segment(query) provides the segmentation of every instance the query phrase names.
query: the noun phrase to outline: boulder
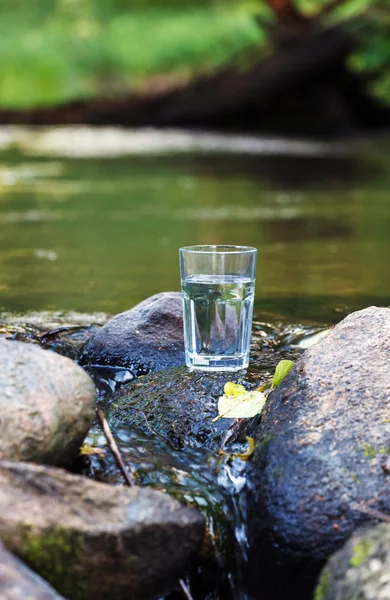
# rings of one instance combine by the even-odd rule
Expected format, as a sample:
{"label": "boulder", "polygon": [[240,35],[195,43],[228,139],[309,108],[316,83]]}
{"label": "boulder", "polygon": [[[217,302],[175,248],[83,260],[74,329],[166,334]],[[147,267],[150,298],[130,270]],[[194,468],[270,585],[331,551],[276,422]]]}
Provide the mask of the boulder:
{"label": "boulder", "polygon": [[89,367],[103,366],[124,367],[130,371],[133,377],[179,365],[185,363],[184,348],[182,306],[181,294],[177,292],[163,292],[150,297],[126,312],[117,315],[106,323],[96,335],[86,344],[80,359],[80,364]]}
{"label": "boulder", "polygon": [[0,462],[0,536],[6,547],[53,585],[58,592],[74,600],[114,598],[118,600],[157,600],[173,586],[181,576],[202,542],[204,525],[203,518],[195,510],[183,507],[168,495],[145,488],[116,487],[92,481],[80,476],[72,475],[60,469],[24,463],[4,462]]}
{"label": "boulder", "polygon": [[5,550],[0,541],[0,597],[3,600],[61,600],[63,597],[58,594],[51,586],[14,556]]}
{"label": "boulder", "polygon": [[41,349],[36,345],[0,339],[0,422],[1,426],[0,447],[0,459],[32,461],[62,466],[72,461],[93,421],[95,402],[95,389],[92,381],[86,373],[69,359]]}
{"label": "boulder", "polygon": [[256,433],[257,445],[248,475],[251,492],[248,496],[248,513],[247,517],[253,598],[276,598],[297,595],[303,600],[311,597],[317,575],[327,558],[341,546],[360,525],[373,519],[365,509],[390,512],[390,489],[386,464],[390,449],[390,309],[371,307],[348,316],[313,347],[307,350],[283,382],[270,396]]}
{"label": "boulder", "polygon": [[333,555],[322,572],[314,595],[315,600],[389,600],[390,596],[390,525],[383,524],[376,527],[368,528],[353,535],[343,548]]}

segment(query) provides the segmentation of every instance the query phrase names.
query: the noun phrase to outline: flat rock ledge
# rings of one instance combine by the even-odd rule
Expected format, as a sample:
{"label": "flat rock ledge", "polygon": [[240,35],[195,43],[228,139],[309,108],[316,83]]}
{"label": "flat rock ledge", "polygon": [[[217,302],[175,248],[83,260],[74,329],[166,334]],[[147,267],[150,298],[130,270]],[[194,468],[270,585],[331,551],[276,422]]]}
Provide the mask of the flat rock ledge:
{"label": "flat rock ledge", "polygon": [[[390,514],[390,484],[387,466],[390,452],[390,308],[371,307],[349,315],[320,341],[305,353],[280,386],[271,394],[256,434],[257,445],[249,473],[250,486],[248,518],[249,546],[254,549],[250,557],[254,597],[268,598],[266,580],[269,584],[269,597],[277,598],[296,593],[301,599],[311,598],[318,572],[330,555],[340,548],[357,528],[374,519],[365,509],[377,510]],[[264,587],[257,584],[264,580]]]}
{"label": "flat rock ledge", "polygon": [[0,597],[3,600],[65,600],[51,586],[35,573],[32,571],[18,559],[8,552],[0,542]]}
{"label": "flat rock ledge", "polygon": [[0,339],[0,422],[1,426],[0,447],[0,460],[22,460],[61,466],[69,465],[75,457],[82,442],[93,422],[96,399],[95,390],[92,380],[83,370],[69,359],[48,351],[43,350],[36,345]]}
{"label": "flat rock ledge", "polygon": [[327,565],[322,571],[315,594],[315,600],[349,600],[353,599],[364,600],[388,600],[390,596],[390,525],[384,524],[355,533],[342,549],[332,556]]}
{"label": "flat rock ledge", "polygon": [[184,572],[199,549],[204,536],[204,520],[197,511],[183,506],[166,494],[145,488],[116,487],[92,481],[56,468],[0,461],[0,538],[8,550],[14,553],[48,582],[61,594],[73,600],[100,600],[111,598],[118,600],[157,600],[172,588]]}

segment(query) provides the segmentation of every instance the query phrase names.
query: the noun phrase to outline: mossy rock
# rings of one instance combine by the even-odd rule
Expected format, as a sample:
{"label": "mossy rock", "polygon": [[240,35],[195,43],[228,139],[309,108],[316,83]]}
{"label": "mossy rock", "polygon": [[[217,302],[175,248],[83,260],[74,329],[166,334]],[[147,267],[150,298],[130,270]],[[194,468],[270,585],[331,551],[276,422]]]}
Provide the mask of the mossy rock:
{"label": "mossy rock", "polygon": [[176,583],[200,548],[204,533],[204,520],[197,511],[182,506],[168,495],[149,489],[118,487],[98,483],[62,470],[25,463],[0,462],[0,536],[5,546],[50,583],[60,593],[74,600],[102,600],[108,598],[119,600],[153,600],[161,597]]}
{"label": "mossy rock", "polygon": [[314,600],[387,600],[390,596],[390,525],[382,524],[375,527],[367,528],[353,535],[343,548],[333,555],[321,573],[315,593]]}

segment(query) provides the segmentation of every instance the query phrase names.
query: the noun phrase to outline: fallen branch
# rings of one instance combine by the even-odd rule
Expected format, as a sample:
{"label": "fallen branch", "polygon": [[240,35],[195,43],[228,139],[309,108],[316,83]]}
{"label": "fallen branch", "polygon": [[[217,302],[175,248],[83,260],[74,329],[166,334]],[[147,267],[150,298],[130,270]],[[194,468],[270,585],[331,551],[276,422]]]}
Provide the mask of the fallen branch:
{"label": "fallen branch", "polygon": [[40,340],[52,337],[57,335],[61,333],[80,330],[86,327],[81,325],[80,325],[78,326],[64,326],[53,329],[36,335],[35,337]]}
{"label": "fallen branch", "polygon": [[365,506],[359,506],[355,505],[353,508],[358,511],[364,514],[366,514],[372,517],[390,524],[390,515],[388,515],[380,511],[373,509],[371,509]]}
{"label": "fallen branch", "polygon": [[96,410],[96,414],[111,451],[120,470],[127,484],[131,487],[135,485],[134,476],[132,478],[129,473],[120,453],[119,449],[111,432],[110,428],[103,412],[100,408]]}
{"label": "fallen branch", "polygon": [[193,598],[186,584],[185,583],[181,578],[179,581],[182,590],[187,600],[193,600]]}

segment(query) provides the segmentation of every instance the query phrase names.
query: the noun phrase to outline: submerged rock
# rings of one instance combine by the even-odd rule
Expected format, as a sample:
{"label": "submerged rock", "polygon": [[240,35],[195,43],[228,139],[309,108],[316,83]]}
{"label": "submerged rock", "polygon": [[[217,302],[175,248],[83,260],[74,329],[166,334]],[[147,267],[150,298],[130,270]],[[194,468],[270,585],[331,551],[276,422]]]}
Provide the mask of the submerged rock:
{"label": "submerged rock", "polygon": [[92,380],[84,371],[70,360],[39,348],[34,345],[0,339],[0,421],[1,425],[0,448],[0,459],[23,460],[58,465],[64,465],[70,463],[76,455],[83,439],[91,426],[94,418],[95,392]]}
{"label": "submerged rock", "polygon": [[198,512],[182,506],[168,495],[148,489],[107,486],[61,470],[24,463],[1,462],[0,467],[0,537],[6,546],[51,583],[56,590],[74,600],[113,598],[120,600],[151,600],[159,598],[175,584],[199,548],[203,538],[204,522]]}
{"label": "submerged rock", "polygon": [[327,558],[345,542],[355,529],[372,518],[358,508],[368,507],[390,513],[390,487],[383,461],[390,453],[390,309],[371,307],[348,316],[319,342],[305,353],[281,385],[270,395],[257,432],[257,446],[250,468],[250,485],[248,523],[252,581],[253,597],[266,597],[266,581],[270,582],[270,597],[285,597],[296,590],[300,598],[310,598],[317,574]]}
{"label": "submerged rock", "polygon": [[14,556],[4,549],[0,541],[0,597],[3,600],[59,600],[64,599],[51,586]]}
{"label": "submerged rock", "polygon": [[322,571],[315,594],[315,600],[389,600],[390,596],[390,525],[382,524],[354,534],[344,547],[331,557],[327,565]]}
{"label": "submerged rock", "polygon": [[86,366],[103,366],[124,367],[130,370],[133,377],[179,365],[184,364],[184,350],[182,304],[181,294],[177,292],[163,292],[148,298],[133,308],[112,318],[87,344],[80,359],[80,363]]}

